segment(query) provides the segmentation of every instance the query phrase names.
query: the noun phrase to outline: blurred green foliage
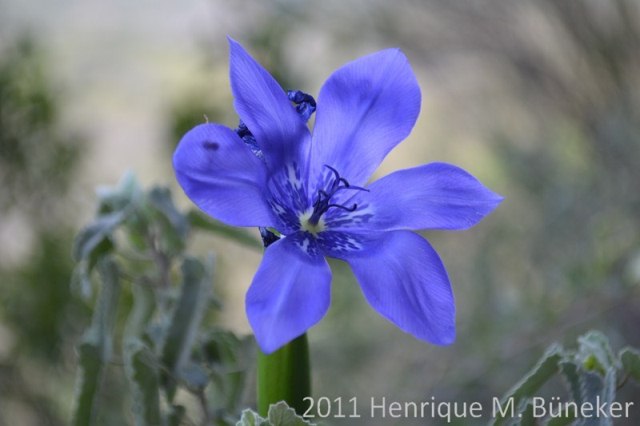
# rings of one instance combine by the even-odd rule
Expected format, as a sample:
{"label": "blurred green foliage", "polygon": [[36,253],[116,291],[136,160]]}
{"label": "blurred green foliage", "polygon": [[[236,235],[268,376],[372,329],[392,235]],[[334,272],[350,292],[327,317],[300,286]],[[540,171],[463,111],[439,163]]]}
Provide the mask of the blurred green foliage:
{"label": "blurred green foliage", "polygon": [[[556,344],[549,347],[533,369],[508,391],[501,401],[501,408],[511,407],[513,411],[505,409],[502,413],[498,412],[492,424],[496,426],[507,424],[514,425],[544,424],[556,426],[570,424],[577,420],[579,424],[612,425],[614,417],[631,420],[622,410],[610,411],[613,403],[620,403],[618,390],[624,386],[630,377],[637,379],[640,372],[640,352],[627,346],[615,356],[605,335],[592,331],[578,338],[578,350],[567,350]],[[536,404],[533,399],[540,394],[541,389],[555,377],[561,377],[566,389],[561,401],[557,385],[551,397],[545,400],[544,409],[540,408],[540,401]],[[575,403],[576,409],[550,410],[550,403],[559,402],[565,403]],[[580,420],[581,407],[592,407],[591,411],[583,411],[591,416]],[[605,407],[601,413],[596,407]],[[629,408],[636,404],[631,401]]]}
{"label": "blurred green foliage", "polygon": [[[187,254],[186,249],[192,228],[217,231],[225,227],[197,214],[183,214],[175,207],[168,189],[160,187],[143,190],[131,174],[127,174],[118,186],[99,190],[99,205],[95,219],[79,232],[72,251],[77,262],[73,286],[88,298],[94,294],[94,275],[98,284],[92,322],[78,347],[79,361],[73,412],[73,425],[126,423],[128,405],[136,425],[172,425],[197,423],[223,425],[232,424],[246,395],[247,372],[252,371],[253,347],[247,338],[239,338],[230,332],[202,325],[203,320],[217,304],[211,293],[213,278],[213,259],[201,260]],[[247,243],[249,237],[241,231],[226,227],[224,235]],[[122,378],[115,382],[106,381],[106,375]],[[105,400],[104,394],[118,395],[113,401]],[[123,391],[123,382],[128,384],[129,393]]]}
{"label": "blurred green foliage", "polygon": [[3,189],[0,195],[0,212],[6,214],[13,209],[19,209],[24,214],[45,224],[55,221],[55,211],[59,210],[60,198],[65,194],[72,180],[74,169],[82,152],[81,139],[61,126],[57,98],[58,94],[47,74],[47,67],[43,54],[32,38],[26,36],[7,46],[1,45],[0,76],[0,181]]}
{"label": "blurred green foliage", "polygon": [[73,339],[80,331],[77,319],[87,315],[88,311],[71,292],[68,284],[73,266],[69,253],[73,232],[70,222],[66,219],[67,207],[65,199],[83,152],[81,138],[68,130],[61,123],[57,92],[48,75],[47,63],[41,49],[31,37],[24,36],[16,40],[3,39],[0,45],[0,187],[0,214],[4,226],[16,225],[23,231],[7,233],[1,242],[5,254],[29,241],[25,258],[9,260],[9,256],[0,260],[0,319],[7,331],[2,345],[4,354],[0,362],[0,422],[20,422],[19,418],[12,418],[8,407],[28,407],[29,418],[40,424],[63,424],[61,411],[45,387],[33,382],[32,371],[43,371],[46,383],[64,373],[64,368],[56,368],[68,361]]}

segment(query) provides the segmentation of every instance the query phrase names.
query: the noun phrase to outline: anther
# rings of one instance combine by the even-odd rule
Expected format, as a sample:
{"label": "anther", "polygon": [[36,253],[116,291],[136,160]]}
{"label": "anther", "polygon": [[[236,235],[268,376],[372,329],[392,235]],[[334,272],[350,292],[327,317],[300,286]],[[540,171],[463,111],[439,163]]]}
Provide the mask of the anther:
{"label": "anther", "polygon": [[305,121],[305,122],[309,120],[310,116],[315,112],[316,108],[316,103],[315,99],[311,96],[301,91],[293,90],[288,90],[287,93],[289,100],[295,104],[296,104],[296,110]]}

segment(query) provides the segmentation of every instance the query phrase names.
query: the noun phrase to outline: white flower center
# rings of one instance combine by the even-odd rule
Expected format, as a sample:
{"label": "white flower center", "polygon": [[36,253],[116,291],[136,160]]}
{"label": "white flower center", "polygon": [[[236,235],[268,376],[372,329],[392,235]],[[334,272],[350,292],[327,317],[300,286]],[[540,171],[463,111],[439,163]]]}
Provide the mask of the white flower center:
{"label": "white flower center", "polygon": [[313,208],[311,208],[299,215],[300,227],[301,229],[310,233],[314,236],[317,236],[318,234],[326,229],[325,222],[323,216],[319,217],[317,223],[310,222],[313,212]]}

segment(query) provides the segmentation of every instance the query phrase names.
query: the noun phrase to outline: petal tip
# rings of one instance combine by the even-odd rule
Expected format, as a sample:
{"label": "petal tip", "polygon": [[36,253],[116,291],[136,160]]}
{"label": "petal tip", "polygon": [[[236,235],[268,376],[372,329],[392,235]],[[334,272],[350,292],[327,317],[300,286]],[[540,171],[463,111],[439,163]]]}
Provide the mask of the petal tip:
{"label": "petal tip", "polygon": [[490,204],[489,209],[485,216],[489,214],[495,210],[505,199],[505,197],[495,192],[488,190],[491,194],[488,200]]}
{"label": "petal tip", "polygon": [[247,309],[247,316],[254,333],[254,337],[260,349],[264,354],[269,355],[277,351],[300,336],[298,335],[291,337],[291,333],[286,333],[286,330],[279,330],[274,327],[274,324],[265,325],[260,323],[257,319],[252,316],[248,308]]}
{"label": "petal tip", "polygon": [[431,343],[440,346],[448,346],[454,343],[456,339],[456,333],[455,326],[450,327],[452,328],[446,330],[437,336],[435,336],[431,339]]}
{"label": "petal tip", "polygon": [[244,50],[244,49],[241,44],[232,37],[229,35],[226,36],[227,40],[227,41],[231,50],[233,50],[237,48]]}
{"label": "petal tip", "polygon": [[286,344],[286,342],[281,344],[275,344],[271,342],[265,342],[260,339],[255,334],[255,338],[258,345],[262,353],[266,355],[270,355],[278,350]]}
{"label": "petal tip", "polygon": [[258,319],[253,317],[252,313],[249,307],[249,304],[246,300],[246,314],[254,334],[254,337],[259,348],[264,354],[268,355],[276,351],[286,344],[287,342],[281,338],[279,339],[275,336],[270,327],[266,327],[260,323]]}

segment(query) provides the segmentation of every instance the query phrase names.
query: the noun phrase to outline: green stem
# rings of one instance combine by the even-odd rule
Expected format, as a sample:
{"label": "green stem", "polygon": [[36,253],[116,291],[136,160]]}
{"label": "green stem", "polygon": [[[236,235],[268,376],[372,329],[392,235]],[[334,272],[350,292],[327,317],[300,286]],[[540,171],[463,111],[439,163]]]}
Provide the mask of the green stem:
{"label": "green stem", "polygon": [[303,399],[311,395],[311,387],[309,353],[306,334],[303,334],[274,353],[267,355],[259,351],[258,358],[258,370],[257,385],[258,411],[261,416],[266,417],[270,405],[283,400],[300,415],[305,412],[309,405]]}

